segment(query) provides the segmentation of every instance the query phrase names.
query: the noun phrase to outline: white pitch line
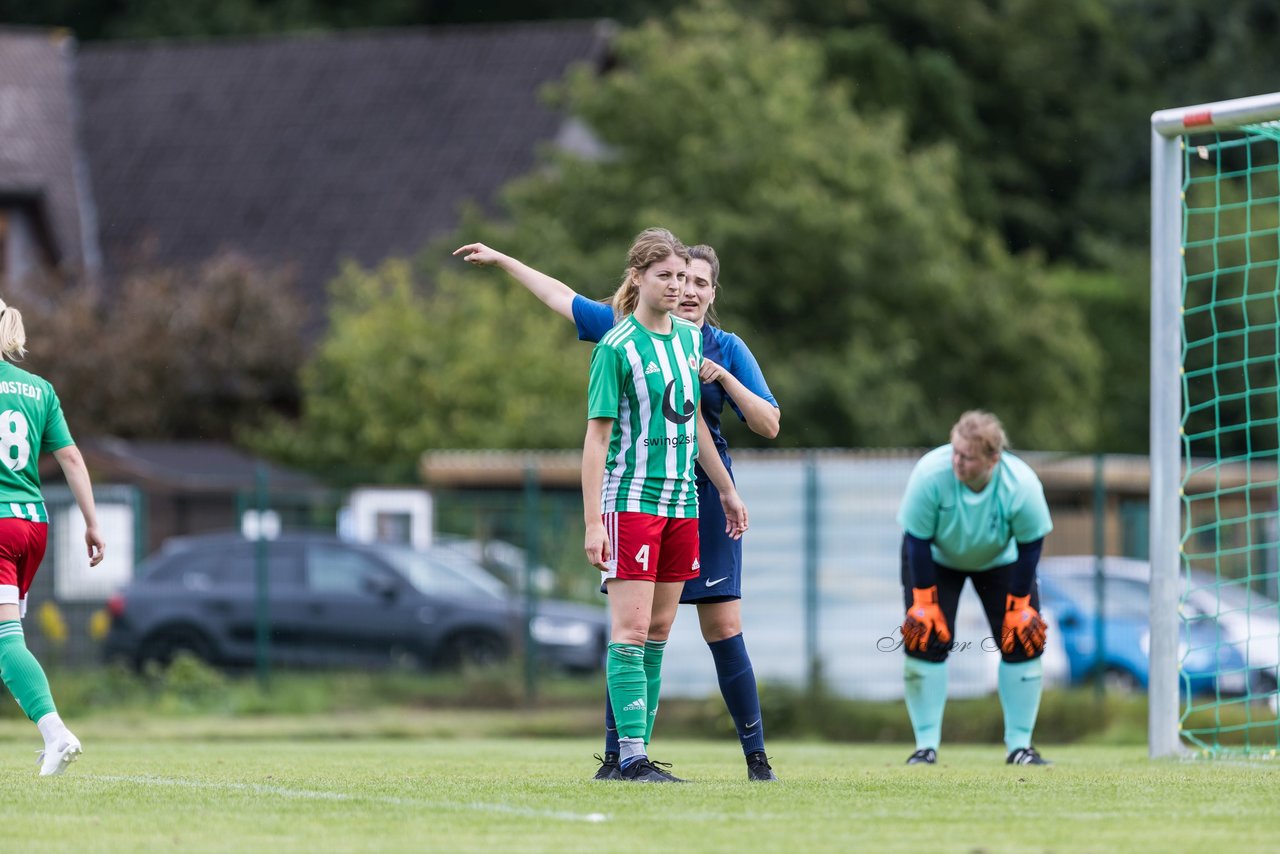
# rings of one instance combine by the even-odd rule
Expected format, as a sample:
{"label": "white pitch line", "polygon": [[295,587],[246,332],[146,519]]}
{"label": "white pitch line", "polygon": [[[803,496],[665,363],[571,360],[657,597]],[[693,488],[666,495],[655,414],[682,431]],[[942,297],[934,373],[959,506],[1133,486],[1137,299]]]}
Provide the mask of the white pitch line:
{"label": "white pitch line", "polygon": [[219,783],[176,778],[166,778],[147,775],[76,775],[80,778],[96,780],[182,788],[244,791],[290,798],[314,800],[365,802],[446,809],[501,813],[538,818],[549,818],[575,822],[598,823],[607,821],[609,817],[602,813],[583,814],[481,802],[464,803],[427,801],[391,796],[362,795],[316,790],[295,789],[262,784],[229,782]]}

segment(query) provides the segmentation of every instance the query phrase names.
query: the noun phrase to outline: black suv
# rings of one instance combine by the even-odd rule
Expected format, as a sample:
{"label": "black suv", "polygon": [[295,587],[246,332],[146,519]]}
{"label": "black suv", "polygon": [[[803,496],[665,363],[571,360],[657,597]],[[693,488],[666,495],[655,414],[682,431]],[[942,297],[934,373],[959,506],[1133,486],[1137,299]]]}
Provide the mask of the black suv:
{"label": "black suv", "polygon": [[[263,544],[267,574],[267,606],[271,661],[288,666],[359,667],[406,663],[426,668],[491,663],[510,656],[525,639],[525,603],[479,565],[450,549],[415,550],[404,546],[359,544],[324,535],[286,534]],[[139,668],[151,661],[166,663],[182,650],[218,665],[247,665],[255,662],[258,544],[232,533],[174,538],[138,568],[138,577],[111,598],[107,606],[113,620],[104,646],[107,658],[124,658]],[[541,660],[569,671],[587,672],[602,667],[609,630],[605,608],[540,598],[528,627]]]}

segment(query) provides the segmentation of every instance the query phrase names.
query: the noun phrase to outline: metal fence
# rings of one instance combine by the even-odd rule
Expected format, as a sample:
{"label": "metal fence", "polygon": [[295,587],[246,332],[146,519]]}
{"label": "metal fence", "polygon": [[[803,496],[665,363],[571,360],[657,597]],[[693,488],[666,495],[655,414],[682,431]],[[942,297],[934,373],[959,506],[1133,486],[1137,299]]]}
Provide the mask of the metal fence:
{"label": "metal fence", "polygon": [[[759,680],[803,686],[820,677],[831,691],[850,697],[887,699],[901,696],[901,652],[897,639],[902,616],[897,507],[918,452],[815,451],[784,453],[744,452],[737,455],[734,472],[753,522],[744,544],[744,633]],[[1141,685],[1145,678],[1141,661],[1116,658],[1114,646],[1141,647],[1141,625],[1119,633],[1129,606],[1105,601],[1115,593],[1101,583],[1099,555],[1145,559],[1146,497],[1141,458],[1024,454],[1044,480],[1056,528],[1045,543],[1045,578],[1057,561],[1063,568],[1054,606],[1046,608],[1051,627],[1045,673],[1050,685],[1084,681],[1094,675],[1113,684]],[[530,470],[507,478],[505,487],[432,489],[429,533],[435,543],[467,550],[517,593],[601,604],[597,572],[583,560],[581,499],[577,489],[547,487]],[[131,558],[90,578],[74,563],[78,518],[68,496],[51,491],[51,550],[33,592],[28,635],[44,659],[82,665],[97,662],[111,588],[128,580],[142,555],[134,544],[145,543],[146,506],[132,489],[107,487],[96,492],[112,522],[113,556]],[[278,493],[265,481],[235,500],[239,518],[269,516],[283,530],[319,530],[356,535],[347,496],[330,492]],[[950,677],[953,696],[980,695],[995,691],[998,655],[976,597],[968,590],[960,605]],[[673,696],[704,696],[717,691],[715,673],[692,608],[681,609],[664,663],[664,690]],[[411,524],[390,513],[378,536],[415,542]]]}
{"label": "metal fence", "polygon": [[96,663],[110,621],[104,606],[113,592],[133,578],[134,569],[145,554],[147,509],[141,492],[131,486],[97,486],[94,491],[100,525],[108,545],[104,559],[97,567],[89,568],[82,518],[70,490],[65,487],[47,487],[44,491],[49,519],[49,537],[45,559],[28,592],[28,612],[24,620],[27,643],[43,662],[80,666]]}

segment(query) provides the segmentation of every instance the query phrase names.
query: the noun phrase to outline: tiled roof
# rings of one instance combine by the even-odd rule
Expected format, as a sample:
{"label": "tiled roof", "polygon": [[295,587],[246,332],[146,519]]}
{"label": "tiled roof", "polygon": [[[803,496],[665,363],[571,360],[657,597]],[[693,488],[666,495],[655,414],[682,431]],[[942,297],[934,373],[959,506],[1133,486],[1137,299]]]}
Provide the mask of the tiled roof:
{"label": "tiled roof", "polygon": [[[15,28],[0,28],[0,197],[35,207],[40,223],[49,230],[56,262],[78,267],[83,261],[94,267],[97,252],[92,233],[92,210],[88,200],[77,189],[76,106],[72,86],[74,42],[65,32]],[[87,231],[87,245],[81,236]]]}
{"label": "tiled roof", "polygon": [[161,261],[196,263],[227,247],[272,264],[296,263],[305,296],[317,307],[323,304],[325,285],[345,257],[370,266],[392,255],[410,255],[456,224],[458,207],[465,198],[487,203],[504,183],[532,169],[538,145],[555,139],[565,120],[542,105],[537,92],[578,61],[603,62],[609,33],[601,22],[564,22],[280,37],[246,40],[85,45],[77,67],[92,178],[107,269],[118,269],[140,250]]}
{"label": "tiled roof", "polygon": [[156,488],[194,492],[248,491],[255,489],[260,468],[270,489],[308,489],[318,485],[309,475],[272,465],[223,443],[199,441],[164,441],[124,440],[105,437],[83,441],[79,445],[89,466],[97,476],[105,476],[111,482],[147,483]]}

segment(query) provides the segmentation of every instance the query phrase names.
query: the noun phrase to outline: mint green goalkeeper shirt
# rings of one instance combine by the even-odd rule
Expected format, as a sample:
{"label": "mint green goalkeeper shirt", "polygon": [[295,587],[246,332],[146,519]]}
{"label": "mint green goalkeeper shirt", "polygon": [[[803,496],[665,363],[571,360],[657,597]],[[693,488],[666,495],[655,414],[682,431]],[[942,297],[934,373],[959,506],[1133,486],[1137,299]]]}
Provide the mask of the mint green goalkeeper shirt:
{"label": "mint green goalkeeper shirt", "polygon": [[957,479],[951,466],[952,446],[948,444],[928,452],[913,468],[897,517],[906,532],[919,539],[932,541],[931,550],[935,563],[950,568],[969,571],[982,570],[1014,563],[1017,558],[1017,544],[1033,542],[1047,535],[1053,528],[1041,482],[1030,466],[1012,454],[1004,451],[983,491],[974,492]]}
{"label": "mint green goalkeeper shirt", "polygon": [[37,458],[42,451],[50,452],[73,444],[57,395],[47,381],[8,362],[0,360],[0,463],[0,518],[19,518],[48,522],[42,495]]}

